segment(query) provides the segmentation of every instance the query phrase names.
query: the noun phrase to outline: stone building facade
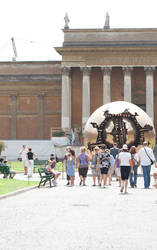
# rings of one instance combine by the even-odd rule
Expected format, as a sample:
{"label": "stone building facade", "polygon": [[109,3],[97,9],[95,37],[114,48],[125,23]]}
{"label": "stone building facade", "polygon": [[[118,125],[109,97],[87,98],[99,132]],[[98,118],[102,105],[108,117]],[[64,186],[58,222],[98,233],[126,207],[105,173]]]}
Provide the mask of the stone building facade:
{"label": "stone building facade", "polygon": [[154,122],[156,129],[157,127],[157,115],[156,117],[157,108],[157,29],[64,29],[64,38],[63,47],[59,47],[55,49],[62,55],[62,60],[61,64],[62,70],[62,119],[61,124],[62,128],[74,127],[76,124],[83,127],[91,113],[98,107],[111,101],[118,101],[123,100],[134,103],[144,109]]}
{"label": "stone building facade", "polygon": [[55,48],[62,56],[62,61],[34,62],[0,62],[0,139],[49,139],[51,129],[67,129],[77,127],[83,127],[91,113],[100,106],[111,101],[117,101],[124,100],[136,104],[144,109],[153,120],[157,129],[157,33],[157,29],[64,29],[64,39],[63,46]]}
{"label": "stone building facade", "polygon": [[50,139],[50,131],[52,127],[56,128],[60,128],[61,124],[61,71],[60,62],[53,61],[55,62],[1,62],[0,65],[0,139]]}

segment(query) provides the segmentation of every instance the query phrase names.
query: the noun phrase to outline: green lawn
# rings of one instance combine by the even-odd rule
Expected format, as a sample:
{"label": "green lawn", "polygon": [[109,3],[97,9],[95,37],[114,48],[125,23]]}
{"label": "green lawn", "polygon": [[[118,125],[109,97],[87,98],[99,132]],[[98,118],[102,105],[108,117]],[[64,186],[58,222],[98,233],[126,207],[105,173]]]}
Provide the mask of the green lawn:
{"label": "green lawn", "polygon": [[[24,169],[22,165],[22,162],[16,161],[11,161],[13,162],[8,162],[8,165],[11,166],[11,170],[15,170],[17,172],[24,172]],[[60,171],[61,172],[63,168],[63,163],[62,162],[58,162],[56,165],[56,170]],[[37,166],[36,168],[35,166],[35,170],[36,174],[38,172],[37,168],[38,169],[37,167],[44,167],[42,166]]]}
{"label": "green lawn", "polygon": [[32,186],[38,185],[39,182],[35,181],[24,181],[12,179],[0,179],[0,195],[6,194],[20,189]]}

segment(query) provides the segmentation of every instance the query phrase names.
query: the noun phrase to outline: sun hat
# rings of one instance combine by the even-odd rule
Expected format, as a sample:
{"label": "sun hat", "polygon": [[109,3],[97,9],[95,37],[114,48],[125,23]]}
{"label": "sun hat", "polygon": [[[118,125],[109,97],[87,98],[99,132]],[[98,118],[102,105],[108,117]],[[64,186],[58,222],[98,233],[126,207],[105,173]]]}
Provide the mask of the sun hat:
{"label": "sun hat", "polygon": [[99,148],[97,145],[94,149],[94,150],[98,150]]}
{"label": "sun hat", "polygon": [[128,148],[126,144],[124,144],[122,148],[125,150],[128,150]]}

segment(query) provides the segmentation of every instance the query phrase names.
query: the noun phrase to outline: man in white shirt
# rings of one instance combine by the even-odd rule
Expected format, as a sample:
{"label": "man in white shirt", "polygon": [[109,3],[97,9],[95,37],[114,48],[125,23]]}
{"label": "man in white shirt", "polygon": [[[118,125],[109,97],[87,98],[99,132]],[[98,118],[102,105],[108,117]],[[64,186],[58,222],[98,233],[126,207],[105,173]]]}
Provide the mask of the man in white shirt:
{"label": "man in white shirt", "polygon": [[148,147],[148,142],[145,141],[143,144],[143,146],[139,151],[140,163],[142,167],[143,171],[144,182],[144,186],[145,188],[149,188],[150,184],[150,179],[151,165],[151,161],[156,164],[155,157],[153,152],[151,148]]}
{"label": "man in white shirt", "polygon": [[28,152],[28,148],[27,150],[26,145],[23,145],[21,151],[20,149],[19,153],[22,159],[22,164],[24,168],[24,175],[27,175],[27,171],[28,173],[27,168],[27,157],[26,156]]}

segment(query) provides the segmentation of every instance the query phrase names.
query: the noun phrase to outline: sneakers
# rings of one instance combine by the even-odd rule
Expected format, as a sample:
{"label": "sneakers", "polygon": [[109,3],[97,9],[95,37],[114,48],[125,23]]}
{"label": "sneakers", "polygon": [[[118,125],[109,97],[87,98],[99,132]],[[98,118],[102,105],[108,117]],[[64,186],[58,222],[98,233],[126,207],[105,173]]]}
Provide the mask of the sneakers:
{"label": "sneakers", "polygon": [[123,192],[124,188],[124,186],[122,186],[120,190],[121,194]]}

